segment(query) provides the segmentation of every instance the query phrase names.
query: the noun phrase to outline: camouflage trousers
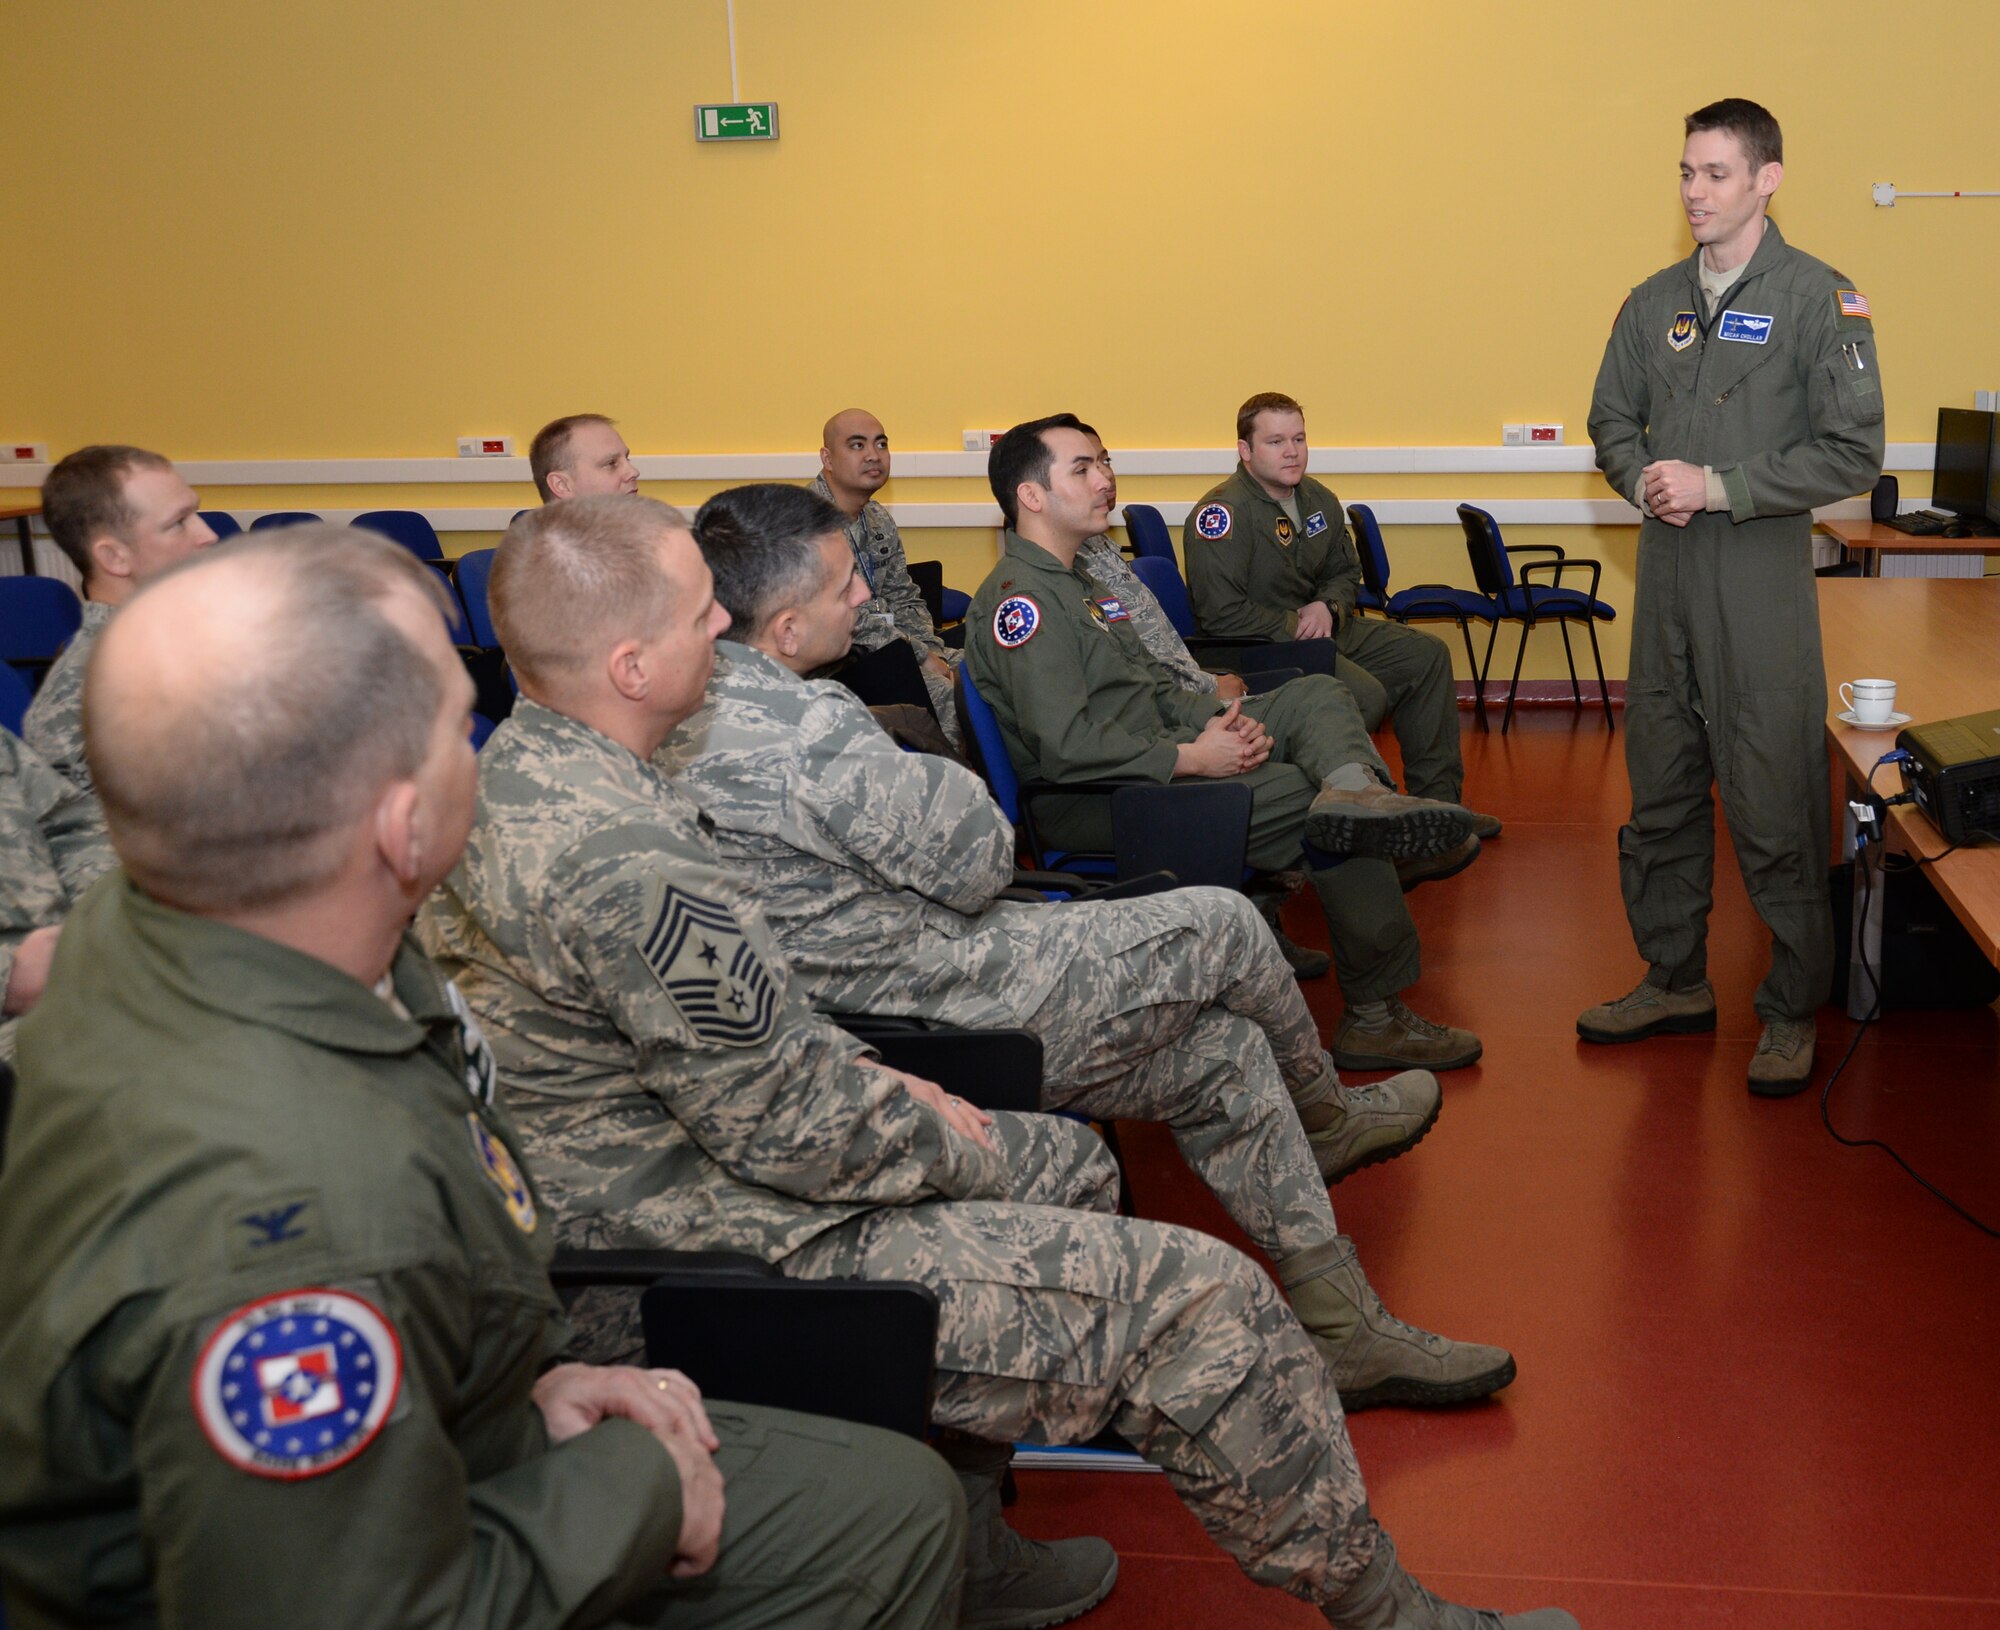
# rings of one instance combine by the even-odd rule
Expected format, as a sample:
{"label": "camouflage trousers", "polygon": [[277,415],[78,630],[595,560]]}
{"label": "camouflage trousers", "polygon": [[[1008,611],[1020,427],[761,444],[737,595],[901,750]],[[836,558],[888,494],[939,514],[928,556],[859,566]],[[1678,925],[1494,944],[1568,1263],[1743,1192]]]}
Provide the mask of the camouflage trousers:
{"label": "camouflage trousers", "polygon": [[1041,1037],[1045,1051],[1042,1105],[1096,1118],[1159,1121],[1170,1126],[1183,1155],[1260,1249],[1279,1261],[1331,1240],[1337,1231],[1332,1209],[1294,1106],[1322,1101],[1334,1088],[1333,1072],[1296,982],[1257,910],[1241,894],[1218,888],[1186,888],[1134,900],[1003,907],[1013,937],[1025,921],[1032,937],[1014,941],[1021,955],[1062,970],[1040,1001],[1025,1011],[1015,999],[1017,959],[989,965],[972,939],[912,947],[910,961],[948,961],[965,972],[958,990],[935,984],[921,1001],[901,1000],[895,979],[842,982],[838,1005],[872,1013],[905,1013],[969,1025],[1017,1024]]}
{"label": "camouflage trousers", "polygon": [[1110,1426],[1167,1474],[1177,1493],[1251,1578],[1323,1606],[1336,1599],[1371,1559],[1375,1532],[1336,1391],[1321,1360],[1269,1277],[1234,1249],[1193,1230],[1106,1215],[1115,1198],[1115,1170],[1089,1133],[1067,1121],[1061,1138],[1026,1125],[1045,1117],[1002,1115],[993,1127],[1017,1180],[1008,1202],[938,1202],[872,1211],[821,1234],[779,1265],[796,1278],[918,1279],[941,1298],[935,1424],[996,1442],[1083,1443]]}

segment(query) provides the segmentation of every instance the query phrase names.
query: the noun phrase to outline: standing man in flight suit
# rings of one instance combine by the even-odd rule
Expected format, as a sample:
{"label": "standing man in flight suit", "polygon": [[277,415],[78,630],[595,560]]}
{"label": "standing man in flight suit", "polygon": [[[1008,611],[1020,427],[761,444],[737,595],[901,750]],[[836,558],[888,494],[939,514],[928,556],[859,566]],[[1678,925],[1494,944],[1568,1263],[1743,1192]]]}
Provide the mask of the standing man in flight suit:
{"label": "standing man in flight suit", "polygon": [[1619,839],[1621,885],[1637,947],[1650,969],[1634,991],[1579,1016],[1583,1039],[1608,1043],[1715,1028],[1715,1000],[1706,976],[1705,936],[1714,867],[1711,783],[1719,788],[1746,889],[1773,938],[1772,965],[1755,998],[1764,1026],[1747,1074],[1753,1094],[1788,1097],[1809,1083],[1815,1042],[1814,1011],[1829,996],[1833,951],[1828,889],[1829,803],[1823,729],[1826,699],[1810,541],[1811,509],[1869,489],[1884,456],[1884,404],[1867,300],[1844,275],[1789,246],[1766,212],[1783,174],[1780,126],[1761,105],[1731,97],[1687,116],[1680,189],[1696,252],[1635,287],[1618,315],[1598,377],[1589,422],[1599,464],[1613,488],[1643,510],[1625,735],[1633,812]]}

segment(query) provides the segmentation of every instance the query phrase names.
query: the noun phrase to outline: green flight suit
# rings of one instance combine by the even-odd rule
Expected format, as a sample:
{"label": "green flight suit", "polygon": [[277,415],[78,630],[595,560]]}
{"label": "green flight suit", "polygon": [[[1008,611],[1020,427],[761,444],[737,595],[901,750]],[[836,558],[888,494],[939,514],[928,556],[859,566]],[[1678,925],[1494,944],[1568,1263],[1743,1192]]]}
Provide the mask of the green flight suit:
{"label": "green flight suit", "polygon": [[[1001,560],[972,600],[966,616],[968,669],[1000,721],[1012,762],[1023,776],[1072,781],[1125,777],[1165,784],[1173,778],[1177,744],[1192,741],[1223,705],[1213,696],[1186,691],[1146,648],[1120,601],[1079,566],[1064,567],[1052,554],[1009,530]],[[1305,816],[1326,777],[1348,764],[1361,764],[1385,784],[1393,784],[1343,683],[1328,675],[1309,675],[1242,702],[1242,710],[1270,730],[1274,751],[1264,765],[1238,778],[1253,790],[1247,863],[1275,871],[1308,864],[1301,848]],[[1392,864],[1358,857],[1312,873],[1326,915],[1342,994],[1351,1003],[1386,999],[1417,982],[1420,944]],[[1064,847],[1102,850],[1111,847],[1107,800],[1083,797],[1038,801],[1037,824]]]}
{"label": "green flight suit", "polygon": [[[328,964],[268,940],[160,906],[117,874],[96,887],[68,916],[48,994],[22,1026],[20,1082],[0,1212],[0,1577],[13,1630],[87,1624],[294,1627],[561,1625],[954,1622],[962,1526],[955,1481],[937,1458],[908,1440],[774,1411],[714,1405],[728,1509],[719,1564],[701,1580],[664,1579],[683,1516],[675,1464],[645,1428],[614,1418],[553,1446],[529,1392],[568,1334],[545,1274],[554,1231],[505,1115],[492,1103],[493,1061],[457,994],[408,941],[391,970],[402,1013]],[[330,1324],[324,1347],[292,1353],[292,1375],[254,1351],[284,1333],[283,1317],[305,1297]]]}
{"label": "green flight suit", "polygon": [[1599,467],[1619,494],[1637,502],[1645,465],[1677,459],[1716,471],[1730,507],[1694,515],[1685,529],[1648,517],[1641,526],[1626,715],[1626,756],[1633,797],[1631,819],[1619,834],[1621,884],[1635,940],[1656,981],[1684,990],[1704,980],[1714,861],[1712,783],[1718,788],[1749,897],[1773,936],[1772,966],[1755,999],[1765,1020],[1808,1018],[1829,994],[1833,952],[1827,882],[1830,840],[1824,673],[1810,544],[1811,509],[1869,489],[1884,459],[1883,399],[1867,305],[1837,271],[1789,246],[1769,220],[1760,246],[1708,317],[1695,254],[1639,284],[1619,312],[1596,382],[1589,422]]}
{"label": "green flight suit", "polygon": [[1448,648],[1435,635],[1388,620],[1363,618],[1355,609],[1361,578],[1359,561],[1338,496],[1309,475],[1295,489],[1301,522],[1297,527],[1240,462],[1235,474],[1199,499],[1184,524],[1182,547],[1190,599],[1200,635],[1207,638],[1296,641],[1297,609],[1316,600],[1328,606],[1334,617],[1335,675],[1349,684],[1364,715],[1378,723],[1386,711],[1402,748],[1406,789],[1419,796],[1457,802],[1462,792],[1463,772],[1456,691]]}

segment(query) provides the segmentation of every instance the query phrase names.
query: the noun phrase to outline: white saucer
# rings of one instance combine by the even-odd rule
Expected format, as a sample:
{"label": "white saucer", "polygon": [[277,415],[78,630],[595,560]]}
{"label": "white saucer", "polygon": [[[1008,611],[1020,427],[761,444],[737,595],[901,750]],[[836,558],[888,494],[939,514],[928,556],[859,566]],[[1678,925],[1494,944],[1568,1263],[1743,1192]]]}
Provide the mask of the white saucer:
{"label": "white saucer", "polygon": [[1859,720],[1851,710],[1842,712],[1837,715],[1840,722],[1864,731],[1886,731],[1898,729],[1912,721],[1909,714],[1893,710],[1886,720],[1880,723],[1870,723]]}

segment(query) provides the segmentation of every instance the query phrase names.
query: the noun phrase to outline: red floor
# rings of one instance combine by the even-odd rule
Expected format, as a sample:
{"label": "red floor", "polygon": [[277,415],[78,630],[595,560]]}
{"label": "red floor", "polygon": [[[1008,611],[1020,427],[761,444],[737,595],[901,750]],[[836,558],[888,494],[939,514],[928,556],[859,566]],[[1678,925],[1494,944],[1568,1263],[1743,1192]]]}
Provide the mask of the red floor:
{"label": "red floor", "polygon": [[[1510,1346],[1521,1377],[1495,1401],[1453,1413],[1375,1410],[1351,1423],[1373,1502],[1412,1572],[1450,1598],[1509,1609],[1558,1602],[1595,1630],[1708,1626],[2000,1630],[2000,1245],[1958,1219],[1877,1152],[1842,1149],[1821,1128],[1819,1087],[1855,1028],[1836,1008],[1823,1009],[1814,1090],[1790,1101],[1753,1101],[1743,1083],[1759,1024],[1750,1006],[1766,943],[1724,848],[1710,948],[1721,1019],[1716,1035],[1598,1049],[1575,1038],[1574,1015],[1640,977],[1617,892],[1614,832],[1626,809],[1622,746],[1597,716],[1537,708],[1506,737],[1466,729],[1467,801],[1503,817],[1507,829],[1469,872],[1411,896],[1426,952],[1413,1006],[1481,1033],[1485,1060],[1445,1078],[1446,1113],[1419,1151],[1339,1186],[1335,1207],[1390,1309],[1433,1330]],[[2000,1223],[2000,1018],[1981,1011],[1894,1014],[1870,1030],[1832,1095],[1836,1126],[1887,1141],[1987,1222]],[[1090,1630],[1170,1625],[1301,1626],[1324,1622],[1304,1605],[1247,1584],[1154,1474],[1024,1472],[1014,1520],[1032,1535],[1100,1532],[1122,1553],[1121,1581]],[[1155,1127],[1120,1128],[1141,1212],[1243,1241]],[[1295,899],[1286,920],[1296,939],[1325,946],[1315,910]],[[1330,979],[1304,987],[1329,1035],[1338,1005]]]}

